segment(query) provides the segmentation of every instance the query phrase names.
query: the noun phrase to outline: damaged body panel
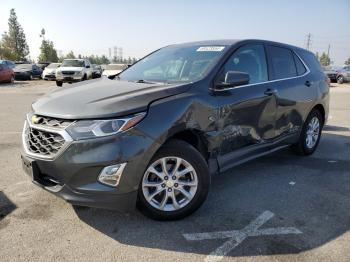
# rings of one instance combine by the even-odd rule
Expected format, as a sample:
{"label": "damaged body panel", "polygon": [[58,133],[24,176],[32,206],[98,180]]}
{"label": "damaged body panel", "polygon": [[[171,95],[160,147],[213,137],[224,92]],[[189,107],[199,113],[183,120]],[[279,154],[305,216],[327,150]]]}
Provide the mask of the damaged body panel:
{"label": "damaged body panel", "polygon": [[[307,133],[312,139],[311,135],[318,135],[313,150],[317,145],[322,127],[328,116],[329,90],[324,73],[320,70],[311,53],[300,48],[273,42],[258,40],[217,40],[182,44],[166,47],[151,54],[124,71],[114,79],[104,78],[71,85],[49,93],[34,103],[24,126],[22,160],[24,169],[30,176],[34,183],[74,204],[124,210],[132,209],[148,187],[155,185],[156,190],[147,195],[144,201],[149,201],[152,208],[158,205],[167,212],[184,204],[191,195],[201,191],[204,179],[201,173],[215,174],[226,171],[236,165],[287,146],[297,144],[303,137],[311,114],[315,114],[312,124],[315,128]],[[179,204],[169,200],[160,201],[162,194],[151,200],[152,195],[163,191],[162,187],[174,193],[179,183],[188,183],[185,191],[197,182],[196,189],[188,192],[184,198],[179,197]],[[174,168],[181,166],[182,170],[191,170],[186,180],[176,180]],[[163,158],[161,166],[157,165],[159,155],[163,156],[169,148],[175,148],[175,156],[170,153]],[[145,175],[153,174],[154,181],[145,185]],[[179,159],[183,155],[183,162],[172,168],[174,158]],[[166,176],[160,174],[160,168],[165,169]],[[196,154],[195,162],[191,157]],[[163,183],[158,182],[165,176]],[[203,166],[196,166],[200,161]],[[178,197],[181,192],[171,197]]]}

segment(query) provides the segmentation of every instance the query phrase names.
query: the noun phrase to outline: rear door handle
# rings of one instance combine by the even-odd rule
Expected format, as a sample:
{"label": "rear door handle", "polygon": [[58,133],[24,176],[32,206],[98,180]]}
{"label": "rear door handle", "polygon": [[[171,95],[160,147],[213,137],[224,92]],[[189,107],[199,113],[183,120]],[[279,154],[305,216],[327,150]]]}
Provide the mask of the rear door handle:
{"label": "rear door handle", "polygon": [[312,83],[311,82],[307,80],[305,83],[305,86],[310,87]]}
{"label": "rear door handle", "polygon": [[264,94],[269,96],[273,95],[277,93],[277,89],[269,89],[271,88],[267,89],[264,93]]}

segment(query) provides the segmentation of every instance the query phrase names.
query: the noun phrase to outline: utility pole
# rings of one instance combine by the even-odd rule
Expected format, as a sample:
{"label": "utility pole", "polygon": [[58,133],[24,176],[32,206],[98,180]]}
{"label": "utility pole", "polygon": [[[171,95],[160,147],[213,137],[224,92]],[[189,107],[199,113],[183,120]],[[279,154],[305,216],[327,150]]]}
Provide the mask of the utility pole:
{"label": "utility pole", "polygon": [[329,63],[328,66],[330,63],[330,55],[329,57],[330,51],[330,43],[328,46],[327,57],[329,62],[327,63]]}
{"label": "utility pole", "polygon": [[311,34],[310,32],[307,36],[307,39],[306,44],[307,50],[310,50],[311,42]]}

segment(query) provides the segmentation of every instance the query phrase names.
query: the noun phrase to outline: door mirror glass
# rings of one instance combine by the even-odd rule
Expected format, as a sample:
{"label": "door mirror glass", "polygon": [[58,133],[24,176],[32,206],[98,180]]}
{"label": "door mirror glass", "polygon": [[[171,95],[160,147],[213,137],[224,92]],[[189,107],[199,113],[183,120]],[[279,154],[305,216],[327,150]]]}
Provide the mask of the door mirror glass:
{"label": "door mirror glass", "polygon": [[219,89],[223,89],[231,87],[239,86],[248,84],[250,79],[249,74],[243,72],[235,71],[229,71],[225,74],[225,78],[224,82],[218,83],[216,84],[216,88]]}
{"label": "door mirror glass", "polygon": [[86,68],[90,68],[90,65],[86,65]]}

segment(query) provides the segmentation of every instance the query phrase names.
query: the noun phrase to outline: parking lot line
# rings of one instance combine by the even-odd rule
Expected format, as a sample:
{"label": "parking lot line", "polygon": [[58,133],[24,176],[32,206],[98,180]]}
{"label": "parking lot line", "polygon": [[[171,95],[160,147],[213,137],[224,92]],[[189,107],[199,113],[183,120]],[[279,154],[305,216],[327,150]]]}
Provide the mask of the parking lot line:
{"label": "parking lot line", "polygon": [[219,261],[226,255],[245,240],[248,237],[270,235],[300,234],[302,233],[299,229],[292,227],[280,227],[274,228],[258,229],[275,215],[269,211],[264,211],[263,213],[241,230],[222,231],[214,232],[199,233],[187,234],[183,234],[184,238],[188,241],[213,240],[211,239],[225,239],[230,238],[226,242],[208,255],[205,259],[206,262],[210,262]]}

